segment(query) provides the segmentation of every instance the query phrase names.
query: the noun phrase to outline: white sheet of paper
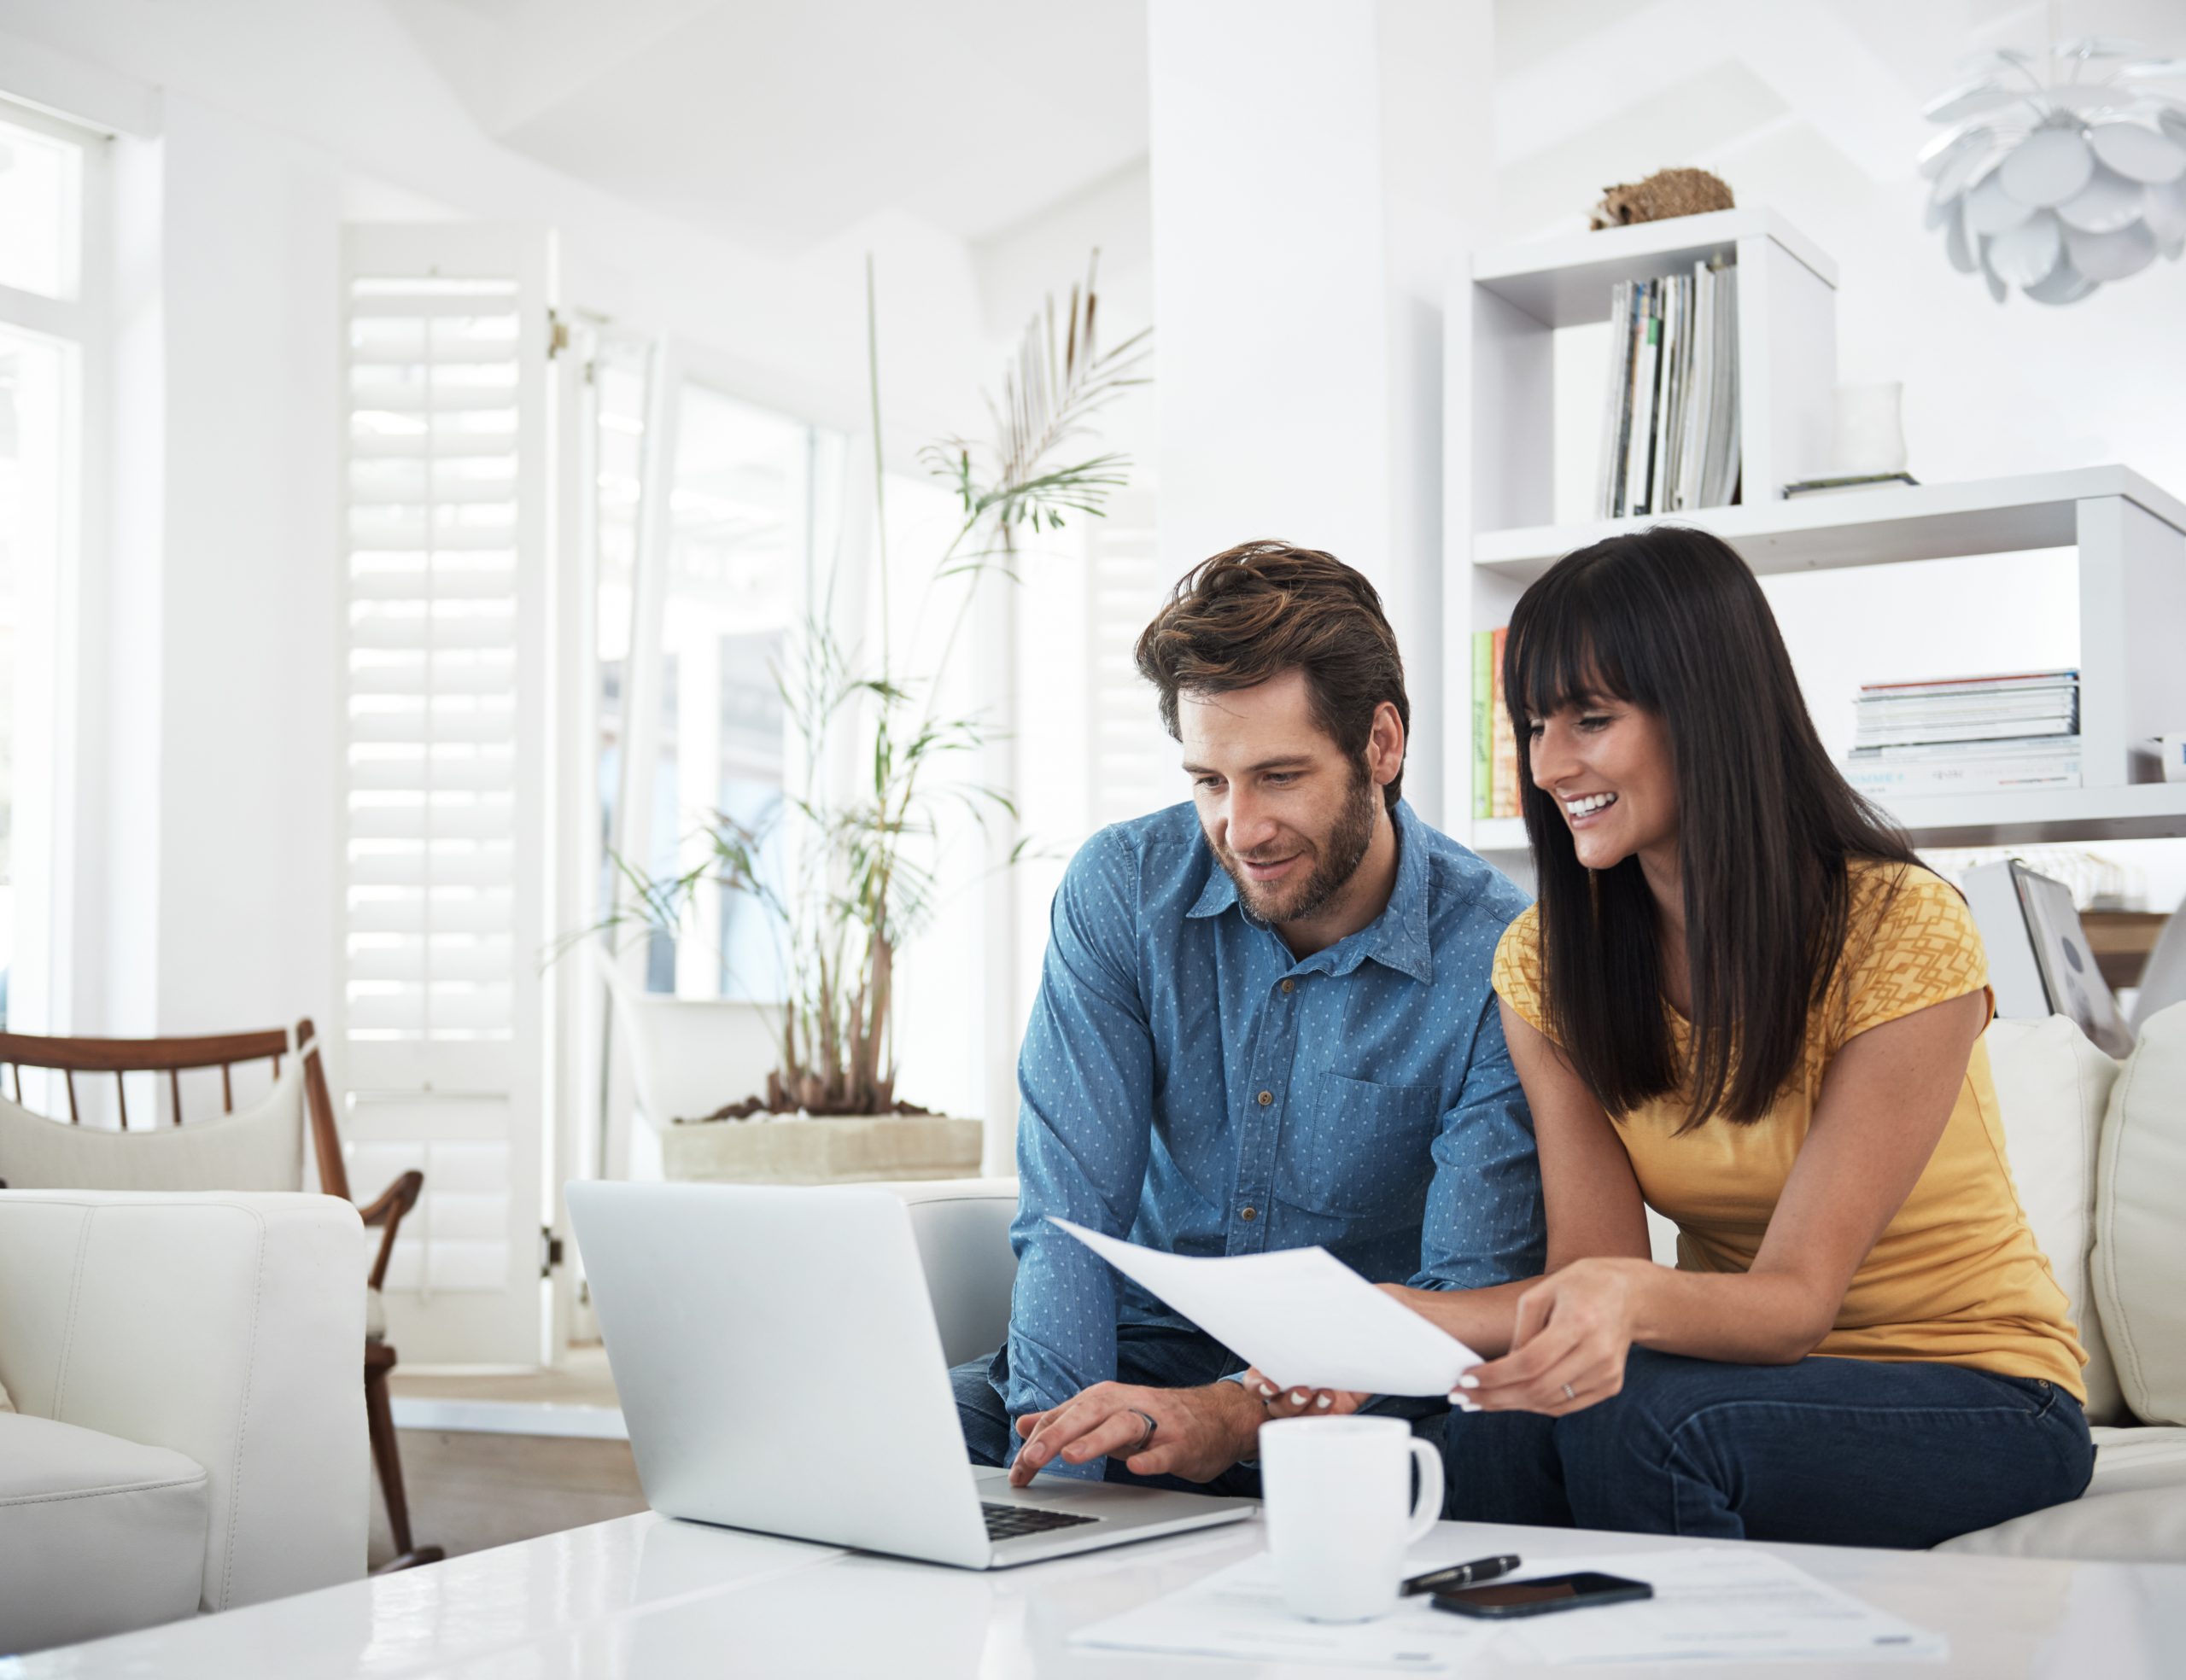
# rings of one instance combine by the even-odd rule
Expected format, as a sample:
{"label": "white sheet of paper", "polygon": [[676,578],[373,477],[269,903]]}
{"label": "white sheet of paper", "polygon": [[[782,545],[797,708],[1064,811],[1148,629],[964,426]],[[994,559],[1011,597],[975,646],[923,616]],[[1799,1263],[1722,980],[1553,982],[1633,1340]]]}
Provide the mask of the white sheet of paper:
{"label": "white sheet of paper", "polygon": [[1497,1650],[1508,1657],[1547,1664],[1677,1664],[1794,1660],[1941,1660],[1948,1655],[1948,1639],[1878,1610],[1774,1555],[1750,1548],[1712,1547],[1534,1560],[1505,1578],[1512,1583],[1588,1569],[1650,1583],[1656,1595],[1650,1600],[1587,1607],[1499,1624],[1510,1630]]}
{"label": "white sheet of paper", "polygon": [[1318,1247],[1232,1257],[1180,1257],[1131,1244],[1050,1216],[1051,1221],[1267,1376],[1284,1385],[1409,1397],[1447,1395],[1460,1374],[1482,1362],[1481,1356]]}
{"label": "white sheet of paper", "polygon": [[[1768,1553],[1723,1547],[1540,1558],[1505,1578],[1513,1582],[1591,1569],[1650,1583],[1656,1597],[1509,1621],[1469,1619],[1436,1611],[1425,1596],[1403,1600],[1385,1617],[1357,1625],[1319,1625],[1292,1617],[1283,1605],[1272,1557],[1265,1553],[1204,1578],[1193,1585],[1070,1634],[1071,1645],[1096,1650],[1152,1652],[1259,1662],[1336,1665],[1423,1673],[1463,1668],[1466,1660],[1491,1653],[1507,1660],[1556,1665],[1943,1660],[1949,1649],[1945,1637],[1882,1613]],[[1446,1566],[1471,1555],[1432,1540],[1412,1551],[1404,1566],[1406,1575]]]}
{"label": "white sheet of paper", "polygon": [[[1422,1672],[1441,1672],[1482,1649],[1496,1636],[1496,1625],[1436,1612],[1424,1595],[1401,1600],[1388,1615],[1367,1623],[1317,1624],[1293,1617],[1283,1605],[1272,1556],[1264,1553],[1203,1578],[1191,1586],[1070,1634],[1072,1645],[1099,1650],[1151,1652],[1289,1665],[1311,1663]],[[1404,1566],[1408,1575],[1464,1560],[1445,1544],[1416,1552]]]}

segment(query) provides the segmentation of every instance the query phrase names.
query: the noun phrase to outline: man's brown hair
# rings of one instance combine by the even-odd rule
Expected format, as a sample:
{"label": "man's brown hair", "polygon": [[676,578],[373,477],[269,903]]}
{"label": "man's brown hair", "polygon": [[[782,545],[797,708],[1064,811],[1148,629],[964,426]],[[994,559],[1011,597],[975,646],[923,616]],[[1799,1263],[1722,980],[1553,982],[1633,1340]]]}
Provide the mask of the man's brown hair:
{"label": "man's brown hair", "polygon": [[[1394,704],[1410,741],[1410,715],[1399,647],[1375,588],[1362,575],[1327,553],[1266,539],[1242,544],[1201,562],[1179,580],[1163,610],[1141,635],[1135,651],[1138,669],[1159,691],[1160,716],[1171,737],[1181,740],[1178,697],[1183,692],[1218,693],[1254,686],[1294,668],[1304,671],[1314,720],[1354,762],[1363,761],[1379,703]],[[1402,767],[1385,788],[1386,804],[1393,810],[1401,790]]]}

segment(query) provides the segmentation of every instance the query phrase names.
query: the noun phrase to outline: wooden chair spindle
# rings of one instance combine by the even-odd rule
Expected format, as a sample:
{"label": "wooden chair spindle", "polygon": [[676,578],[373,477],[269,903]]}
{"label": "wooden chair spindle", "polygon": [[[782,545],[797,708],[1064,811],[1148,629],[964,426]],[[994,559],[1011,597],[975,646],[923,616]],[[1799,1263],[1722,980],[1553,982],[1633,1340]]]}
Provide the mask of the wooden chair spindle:
{"label": "wooden chair spindle", "polygon": [[224,1112],[233,1112],[233,1100],[230,1064],[223,1063],[221,1068],[223,1087]]}
{"label": "wooden chair spindle", "polygon": [[117,1096],[120,1130],[126,1131],[128,1124],[126,1115],[126,1077],[122,1071],[117,1070],[114,1075],[117,1083]]}
{"label": "wooden chair spindle", "polygon": [[71,1124],[80,1123],[76,1095],[73,1087],[73,1070],[64,1070],[64,1078],[69,1102]]}
{"label": "wooden chair spindle", "polygon": [[182,1123],[182,1101],[179,1086],[178,1069],[169,1069],[172,1099],[172,1123],[178,1127]]}

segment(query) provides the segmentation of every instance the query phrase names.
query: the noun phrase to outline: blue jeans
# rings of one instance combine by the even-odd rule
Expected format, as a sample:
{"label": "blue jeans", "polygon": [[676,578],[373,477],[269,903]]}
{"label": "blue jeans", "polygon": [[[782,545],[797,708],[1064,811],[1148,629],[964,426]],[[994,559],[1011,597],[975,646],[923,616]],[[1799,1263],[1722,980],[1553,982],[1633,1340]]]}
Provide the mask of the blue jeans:
{"label": "blue jeans", "polygon": [[2091,1477],[2094,1450],[2079,1403],[2054,1384],[1951,1366],[1813,1356],[1788,1366],[1741,1366],[1633,1349],[1619,1395],[1559,1419],[1517,1413],[1452,1415],[1446,1438],[1447,1518],[1675,1535],[1919,1549],[2078,1496]]}
{"label": "blue jeans", "polygon": [[[1118,1382],[1154,1387],[1174,1388],[1202,1386],[1247,1368],[1230,1350],[1196,1330],[1125,1323],[1117,1327],[1117,1378]],[[952,1368],[950,1377],[969,1457],[976,1464],[996,1467],[1005,1463],[1014,1430],[1000,1393],[1009,1375],[1006,1345],[989,1359],[975,1359]],[[1256,1465],[1237,1465],[1206,1484],[1167,1475],[1144,1477],[1129,1472],[1120,1459],[1104,1461],[1104,1479],[1113,1482],[1245,1498],[1260,1497],[1260,1477]],[[1365,1409],[1371,1414],[1396,1415],[1410,1420],[1414,1433],[1441,1448],[1447,1412],[1441,1403],[1380,1397]]]}

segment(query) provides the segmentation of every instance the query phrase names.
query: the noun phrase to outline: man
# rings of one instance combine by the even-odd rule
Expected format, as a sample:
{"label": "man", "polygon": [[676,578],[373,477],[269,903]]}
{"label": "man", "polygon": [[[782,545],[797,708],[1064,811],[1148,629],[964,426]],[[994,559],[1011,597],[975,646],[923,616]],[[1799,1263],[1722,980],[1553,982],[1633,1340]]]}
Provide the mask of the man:
{"label": "man", "polygon": [[1332,555],[1261,541],[1216,555],[1188,574],[1137,647],[1192,783],[1193,802],[1098,833],[1075,856],[1055,901],[1043,982],[1020,1054],[1019,1263],[1007,1346],[951,1373],[970,1455],[1026,1484],[1037,1473],[1256,1492],[1254,1445],[1264,1404],[1235,1380],[1242,1362],[1049,1222],[1050,1214],[1172,1253],[1228,1256],[1320,1244],[1371,1280],[1443,1288],[1487,1286],[1539,1273],[1546,1252],[1539,1175],[1529,1120],[1488,983],[1497,940],[1526,900],[1480,859],[1421,822],[1400,796],[1410,720],[1399,649],[1372,586]]}

